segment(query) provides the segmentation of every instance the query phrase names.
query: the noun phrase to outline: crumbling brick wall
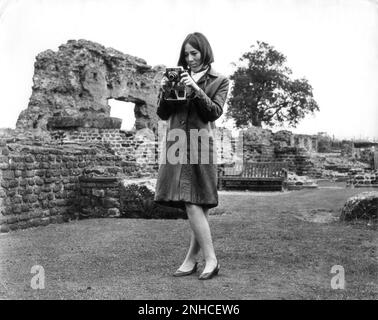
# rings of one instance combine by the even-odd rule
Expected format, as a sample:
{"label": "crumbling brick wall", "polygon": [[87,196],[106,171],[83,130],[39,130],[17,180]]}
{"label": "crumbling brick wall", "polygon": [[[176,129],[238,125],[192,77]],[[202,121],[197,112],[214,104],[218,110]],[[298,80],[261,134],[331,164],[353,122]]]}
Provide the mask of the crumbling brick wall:
{"label": "crumbling brick wall", "polygon": [[76,129],[60,130],[55,130],[51,131],[51,135],[54,142],[58,144],[73,143],[100,143],[109,146],[110,149],[124,161],[136,162],[143,164],[144,172],[144,176],[149,175],[154,178],[157,174],[158,166],[158,140],[154,136],[150,139],[146,139],[146,137],[142,135],[138,136],[136,131],[124,131],[119,129],[105,128],[74,128]]}
{"label": "crumbling brick wall", "polygon": [[97,145],[84,144],[76,145],[32,144],[8,143],[0,142],[0,232],[66,221],[79,218],[78,206],[80,191],[79,177],[83,175],[83,169],[98,166],[115,166],[125,177],[136,178],[146,175],[142,167],[134,162],[123,161],[120,157]]}

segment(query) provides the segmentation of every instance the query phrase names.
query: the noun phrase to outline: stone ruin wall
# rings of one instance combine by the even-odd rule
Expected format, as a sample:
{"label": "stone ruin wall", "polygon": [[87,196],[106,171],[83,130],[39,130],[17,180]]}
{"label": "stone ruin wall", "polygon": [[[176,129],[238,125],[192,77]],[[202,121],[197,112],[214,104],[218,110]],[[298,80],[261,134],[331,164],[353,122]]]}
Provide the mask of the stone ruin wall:
{"label": "stone ruin wall", "polygon": [[[140,161],[136,163],[135,159],[138,150],[143,153],[147,149],[139,148],[144,141],[140,139],[135,139],[135,131],[127,132],[117,129],[95,128],[77,128],[73,130],[51,130],[51,140],[11,139],[2,139],[0,143],[1,154],[0,159],[0,232],[56,223],[77,219],[83,213],[93,211],[93,200],[104,205],[107,212],[101,212],[99,216],[119,215],[120,201],[117,191],[120,179],[132,179],[144,177],[156,177],[157,171],[156,161],[152,163]],[[272,147],[256,145],[245,139],[244,152],[245,159],[256,161],[268,161],[277,160],[288,161],[293,166],[299,166],[294,162],[298,160],[297,148],[290,148],[278,156],[272,154]],[[224,131],[220,128],[217,144],[220,152],[224,155],[221,162],[233,162],[236,151],[235,141],[228,131]],[[107,170],[106,177],[119,177],[106,185],[92,181],[85,183],[86,173],[91,168],[98,170]],[[157,143],[153,143],[153,150],[157,150]],[[227,139],[227,142],[222,144],[222,139]],[[144,157],[140,153],[139,160]]]}
{"label": "stone ruin wall", "polygon": [[156,175],[156,165],[147,163],[136,163],[137,152],[141,144],[146,143],[133,132],[120,131],[121,120],[110,116],[109,98],[134,103],[135,125],[136,130],[147,128],[156,131],[157,122],[156,107],[157,92],[163,66],[150,67],[143,59],[137,58],[86,40],[70,40],[56,52],[48,50],[39,54],[36,58],[33,80],[32,94],[27,108],[19,114],[15,130],[0,131],[0,232],[75,219],[96,201],[106,209],[101,216],[116,215],[119,210],[119,199],[115,196],[120,179],[131,179]]}
{"label": "stone ruin wall", "polygon": [[[314,166],[311,160],[311,155],[317,152],[317,137],[309,135],[298,135],[284,130],[273,133],[271,130],[253,127],[243,130],[243,161],[272,162],[272,161],[287,162],[289,167],[289,170],[299,175],[317,175]],[[235,146],[239,138],[232,138],[232,143],[231,158],[236,149]]]}
{"label": "stone ruin wall", "polygon": [[124,131],[119,129],[103,128],[77,128],[72,130],[55,130],[50,133],[55,143],[63,145],[73,143],[81,144],[82,143],[97,143],[106,145],[123,161],[131,163],[137,162],[140,166],[142,171],[138,177],[156,177],[158,168],[157,158],[158,160],[158,145],[157,141],[148,141],[145,136],[139,135],[134,131]]}
{"label": "stone ruin wall", "polygon": [[[62,222],[77,218],[82,204],[80,178],[85,176],[89,168],[109,168],[111,176],[121,175],[133,178],[143,176],[143,168],[134,163],[125,161],[107,149],[94,144],[66,145],[60,146],[55,144],[22,142],[8,143],[2,139],[0,143],[0,232],[6,232],[17,229]],[[114,210],[114,205],[108,208]]]}
{"label": "stone ruin wall", "polygon": [[60,121],[60,118],[71,118],[73,122],[88,121],[107,118],[110,116],[110,106],[107,100],[112,99],[127,102],[131,102],[135,104],[136,129],[149,128],[155,130],[158,117],[155,111],[159,84],[164,66],[157,66],[153,68],[147,64],[143,59],[125,54],[112,48],[106,48],[99,44],[85,40],[71,40],[59,47],[58,51],[47,50],[37,55],[34,70],[32,93],[27,109],[21,112],[16,124],[16,128],[25,130],[36,129],[47,130],[49,122]]}

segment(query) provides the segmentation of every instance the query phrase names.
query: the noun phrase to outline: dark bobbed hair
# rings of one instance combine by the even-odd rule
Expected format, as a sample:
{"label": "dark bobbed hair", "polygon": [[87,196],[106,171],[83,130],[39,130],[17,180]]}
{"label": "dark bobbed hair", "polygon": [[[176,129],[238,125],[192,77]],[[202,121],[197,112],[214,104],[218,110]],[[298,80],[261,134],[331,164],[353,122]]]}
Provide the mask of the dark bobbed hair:
{"label": "dark bobbed hair", "polygon": [[203,34],[198,32],[195,32],[188,35],[185,39],[182,45],[178,62],[178,66],[182,66],[186,70],[188,66],[185,59],[185,46],[189,43],[192,47],[201,52],[201,63],[205,66],[209,66],[214,60],[212,49],[208,40]]}

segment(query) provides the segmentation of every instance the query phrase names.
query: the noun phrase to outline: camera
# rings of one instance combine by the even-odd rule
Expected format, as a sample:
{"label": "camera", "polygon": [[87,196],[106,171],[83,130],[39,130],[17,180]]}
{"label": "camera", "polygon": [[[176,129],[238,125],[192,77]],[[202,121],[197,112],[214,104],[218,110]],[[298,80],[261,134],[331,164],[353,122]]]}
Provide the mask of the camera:
{"label": "camera", "polygon": [[182,67],[179,67],[175,68],[167,68],[165,74],[165,75],[171,83],[172,82],[179,82],[181,78],[180,79],[181,74],[185,71]]}
{"label": "camera", "polygon": [[187,92],[185,84],[181,83],[180,82],[182,73],[185,72],[184,68],[180,66],[181,67],[168,68],[167,67],[164,75],[167,77],[168,81],[167,84],[163,87],[164,93],[164,99],[167,100],[171,100],[175,101],[180,100],[186,100],[187,94]]}

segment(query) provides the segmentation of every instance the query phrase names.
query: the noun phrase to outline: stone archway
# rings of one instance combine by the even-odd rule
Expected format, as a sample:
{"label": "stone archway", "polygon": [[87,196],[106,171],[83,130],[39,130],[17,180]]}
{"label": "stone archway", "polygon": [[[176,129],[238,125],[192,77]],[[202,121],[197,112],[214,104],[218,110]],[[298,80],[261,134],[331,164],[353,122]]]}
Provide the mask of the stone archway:
{"label": "stone archway", "polygon": [[149,128],[155,131],[157,126],[158,118],[156,114],[156,107],[159,84],[162,74],[163,66],[150,67],[143,59],[125,54],[112,48],[106,48],[100,44],[85,40],[69,40],[66,44],[59,46],[58,51],[47,50],[37,55],[34,70],[32,94],[29,101],[28,108],[21,112],[17,121],[16,127],[23,130],[34,129],[48,130],[48,123],[57,123],[63,118],[73,122],[88,121],[101,121],[105,118],[110,117],[110,107],[107,99],[114,99],[122,101],[135,103],[135,129]]}

